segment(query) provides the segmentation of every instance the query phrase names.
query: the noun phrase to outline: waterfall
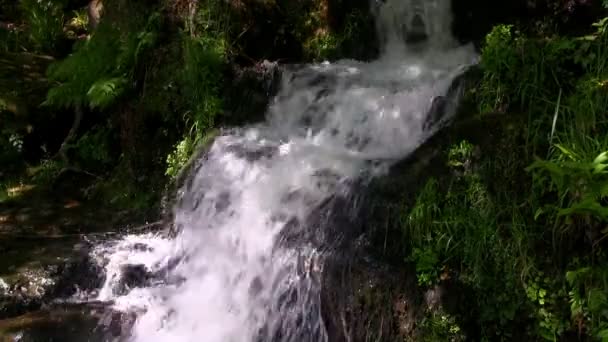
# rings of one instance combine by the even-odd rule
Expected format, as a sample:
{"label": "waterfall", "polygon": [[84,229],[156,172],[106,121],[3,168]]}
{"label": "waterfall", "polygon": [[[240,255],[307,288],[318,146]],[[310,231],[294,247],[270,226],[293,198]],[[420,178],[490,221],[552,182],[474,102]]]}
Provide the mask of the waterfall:
{"label": "waterfall", "polygon": [[[336,243],[341,233],[348,233],[349,227],[318,217],[332,214],[331,198],[355,199],[356,186],[384,173],[391,164],[407,156],[436,131],[453,110],[452,105],[438,118],[431,119],[434,100],[446,96],[454,79],[476,59],[471,47],[455,47],[449,32],[450,0],[388,0],[372,4],[383,46],[383,56],[370,64],[348,60],[294,68],[284,71],[280,90],[269,107],[266,122],[224,132],[195,166],[189,180],[179,192],[173,215],[179,233],[172,238],[155,235],[130,236],[98,247],[94,252],[105,261],[106,281],[97,299],[114,302],[115,309],[138,312],[130,340],[147,342],[184,341],[232,342],[253,341],[328,341],[321,315],[320,286],[325,257]],[[142,265],[150,275],[145,287],[129,288],[119,276],[126,265]],[[356,212],[357,203],[349,203]]]}

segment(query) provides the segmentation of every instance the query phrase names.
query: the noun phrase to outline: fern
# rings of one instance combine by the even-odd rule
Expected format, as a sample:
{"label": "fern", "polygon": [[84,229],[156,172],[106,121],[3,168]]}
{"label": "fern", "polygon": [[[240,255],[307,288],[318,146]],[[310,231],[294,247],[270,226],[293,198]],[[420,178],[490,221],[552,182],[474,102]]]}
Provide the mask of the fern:
{"label": "fern", "polygon": [[118,97],[124,93],[127,83],[127,79],[123,77],[116,77],[112,78],[99,80],[93,84],[87,93],[90,108],[94,108],[104,109],[114,103]]}
{"label": "fern", "polygon": [[101,23],[90,39],[77,46],[75,52],[66,59],[55,64],[48,71],[49,78],[59,84],[48,92],[45,104],[54,107],[64,107],[87,106],[94,109],[105,109],[115,103],[117,99],[127,92],[133,89],[136,67],[139,63],[139,57],[156,44],[158,24],[158,13],[151,16],[143,30],[134,32],[124,31],[109,21]]}

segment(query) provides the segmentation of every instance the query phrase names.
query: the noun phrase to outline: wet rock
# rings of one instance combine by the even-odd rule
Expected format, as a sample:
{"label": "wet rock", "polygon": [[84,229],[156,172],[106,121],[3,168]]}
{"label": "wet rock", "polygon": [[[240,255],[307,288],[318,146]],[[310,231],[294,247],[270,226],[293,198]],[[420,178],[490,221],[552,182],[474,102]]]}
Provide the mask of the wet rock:
{"label": "wet rock", "polygon": [[[465,116],[455,116],[454,126],[442,126],[439,132],[428,140],[407,158],[390,168],[389,173],[355,189],[360,203],[351,210],[346,221],[339,221],[340,205],[335,205],[326,211],[320,210],[313,222],[321,222],[328,218],[332,221],[326,225],[325,234],[336,232],[340,235],[324,237],[341,243],[331,245],[339,251],[327,259],[323,273],[322,297],[323,315],[331,341],[392,341],[415,338],[417,325],[426,310],[452,310],[463,302],[462,290],[452,281],[445,281],[424,293],[417,285],[415,268],[403,261],[408,252],[404,247],[401,221],[403,209],[414,202],[418,192],[430,177],[448,173],[444,150],[459,135]],[[475,69],[455,81],[447,98],[438,99],[429,123],[433,125],[445,119],[449,98],[458,94],[474,74]]]}
{"label": "wet rock", "polygon": [[153,276],[147,269],[144,265],[123,265],[121,269],[121,278],[119,284],[117,288],[120,294],[125,294],[131,289],[141,287],[145,287],[153,277]]}
{"label": "wet rock", "polygon": [[127,341],[130,334],[130,330],[135,320],[135,314],[115,311],[109,308],[106,304],[98,303],[90,303],[88,304],[68,304],[54,305],[17,317],[0,321],[0,340],[27,342],[80,342],[85,339],[90,342]]}
{"label": "wet rock", "polygon": [[41,307],[42,303],[41,299],[37,297],[27,297],[20,293],[12,293],[0,296],[0,320],[21,315],[27,312],[35,310]]}
{"label": "wet rock", "polygon": [[38,269],[27,269],[9,279],[5,284],[4,290],[0,297],[0,319],[17,316],[32,310],[35,310],[41,307],[44,297],[55,284],[48,271],[44,269],[40,268]]}
{"label": "wet rock", "polygon": [[322,310],[330,341],[393,341],[402,340],[413,333],[417,316],[420,311],[419,295],[416,290],[415,273],[411,270],[396,269],[362,257],[354,258],[334,258],[328,261],[324,270],[322,290]]}
{"label": "wet rock", "polygon": [[39,309],[44,305],[61,298],[68,298],[79,292],[85,292],[97,289],[103,282],[103,273],[95,261],[91,259],[88,247],[84,244],[77,244],[66,256],[41,263],[21,267],[3,281],[3,285],[0,291],[0,319],[4,319],[17,316]]}
{"label": "wet rock", "polygon": [[103,283],[103,271],[101,267],[96,261],[92,259],[89,246],[84,245],[77,246],[75,255],[68,258],[67,262],[61,264],[51,276],[55,280],[55,284],[47,299],[56,298],[65,298],[73,295],[79,291],[89,291],[100,288]]}
{"label": "wet rock", "polygon": [[232,70],[231,81],[226,90],[224,97],[227,108],[225,114],[228,125],[240,125],[260,121],[264,119],[264,115],[272,97],[277,93],[280,82],[282,72],[277,62],[264,61],[251,67],[236,67]]}

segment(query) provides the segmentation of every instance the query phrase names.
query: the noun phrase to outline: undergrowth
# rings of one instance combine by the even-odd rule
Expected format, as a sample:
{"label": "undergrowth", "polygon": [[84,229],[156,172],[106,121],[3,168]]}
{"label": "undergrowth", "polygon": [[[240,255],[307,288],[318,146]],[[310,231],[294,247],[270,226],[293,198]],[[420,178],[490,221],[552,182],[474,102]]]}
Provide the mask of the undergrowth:
{"label": "undergrowth", "polygon": [[[520,32],[515,26],[498,25],[488,35],[482,50],[482,80],[472,91],[477,101],[480,121],[491,121],[497,115],[516,123],[515,117],[526,117],[509,130],[503,123],[492,133],[501,139],[490,142],[460,140],[444,152],[450,172],[450,177],[431,178],[422,189],[414,206],[403,206],[401,222],[408,252],[407,260],[415,263],[419,285],[424,288],[443,282],[445,274],[450,274],[469,291],[469,298],[462,308],[453,313],[469,338],[489,341],[522,339],[555,341],[573,338],[608,341],[608,261],[606,251],[608,240],[608,91],[608,18],[596,23],[588,35],[579,37],[546,36],[538,37]],[[426,337],[444,334],[452,325],[424,324],[419,328]]]}

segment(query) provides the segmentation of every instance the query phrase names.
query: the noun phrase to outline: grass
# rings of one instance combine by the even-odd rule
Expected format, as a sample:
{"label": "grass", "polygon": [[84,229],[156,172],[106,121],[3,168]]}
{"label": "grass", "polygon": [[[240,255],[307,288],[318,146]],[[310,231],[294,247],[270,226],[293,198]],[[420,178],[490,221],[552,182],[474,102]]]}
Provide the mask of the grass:
{"label": "grass", "polygon": [[608,50],[607,19],[595,27],[597,31],[586,37],[535,37],[519,33],[516,27],[499,25],[488,36],[482,52],[482,79],[473,91],[478,110],[475,119],[478,123],[496,121],[494,126],[483,134],[453,133],[441,154],[447,173],[426,180],[413,203],[405,196],[400,211],[400,222],[403,260],[416,266],[419,287],[426,289],[445,282],[447,277],[465,289],[468,299],[454,311],[427,312],[419,331],[427,340],[451,340],[450,329],[458,326],[469,339],[491,341],[527,338],[554,341],[583,336],[592,340],[608,341],[608,252],[608,120],[608,70],[606,64]]}

